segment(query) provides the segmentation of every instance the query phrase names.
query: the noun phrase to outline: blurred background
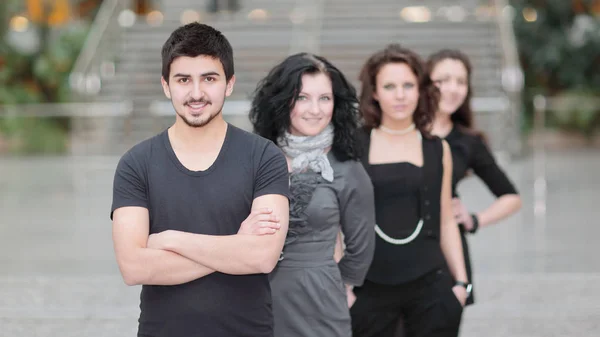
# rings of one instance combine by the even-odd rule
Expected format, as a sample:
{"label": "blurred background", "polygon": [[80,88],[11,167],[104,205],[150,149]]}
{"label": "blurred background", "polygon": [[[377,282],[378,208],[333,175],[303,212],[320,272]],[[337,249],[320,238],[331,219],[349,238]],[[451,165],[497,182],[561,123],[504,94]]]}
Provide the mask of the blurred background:
{"label": "blurred background", "polygon": [[[174,113],[160,86],[160,48],[174,28],[194,20],[209,24],[222,31],[233,44],[237,79],[235,90],[224,109],[224,118],[235,125],[250,129],[247,114],[250,94],[269,69],[291,53],[306,51],[327,57],[359,88],[358,71],[368,56],[392,41],[414,49],[425,58],[441,48],[457,48],[469,55],[473,64],[474,108],[477,126],[487,134],[491,148],[522,194],[524,206],[518,214],[471,237],[478,302],[465,311],[461,336],[598,336],[600,329],[600,265],[596,243],[600,234],[598,202],[600,195],[600,0],[134,0],[0,0],[0,336],[133,336],[137,328],[139,288],[123,285],[113,255],[109,215],[113,174],[118,159],[130,146],[163,130],[174,121]],[[493,196],[474,178],[462,184],[460,192],[469,209],[476,211],[488,206]]]}

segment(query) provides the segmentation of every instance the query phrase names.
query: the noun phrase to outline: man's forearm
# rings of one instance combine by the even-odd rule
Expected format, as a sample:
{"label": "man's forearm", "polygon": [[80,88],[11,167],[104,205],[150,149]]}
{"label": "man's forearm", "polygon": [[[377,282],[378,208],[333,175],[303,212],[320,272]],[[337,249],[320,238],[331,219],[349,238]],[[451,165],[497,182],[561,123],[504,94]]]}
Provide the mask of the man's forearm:
{"label": "man's forearm", "polygon": [[441,237],[441,247],[449,268],[455,280],[459,281],[468,282],[465,266],[462,245],[458,228],[453,221],[451,224],[442,224],[441,229],[442,230]]}
{"label": "man's forearm", "polygon": [[278,256],[274,255],[273,240],[272,236],[241,235],[241,234],[222,236],[213,236],[174,231],[168,241],[166,249],[181,255],[200,264],[217,271],[228,274],[237,275],[264,273],[269,273],[274,267],[277,261]]}
{"label": "man's forearm", "polygon": [[130,285],[136,285],[140,284],[147,285],[176,285],[189,282],[205,276],[214,272],[214,269],[207,267],[185,257],[170,251],[146,248],[138,248],[133,261],[126,262],[122,267],[122,273],[126,283]]}

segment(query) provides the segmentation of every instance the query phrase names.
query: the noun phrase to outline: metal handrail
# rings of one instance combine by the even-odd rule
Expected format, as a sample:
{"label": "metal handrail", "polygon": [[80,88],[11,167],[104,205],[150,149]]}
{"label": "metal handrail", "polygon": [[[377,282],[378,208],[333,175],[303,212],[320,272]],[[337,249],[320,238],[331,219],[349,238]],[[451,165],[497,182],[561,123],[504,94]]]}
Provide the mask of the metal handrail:
{"label": "metal handrail", "polygon": [[[504,97],[489,96],[491,97],[472,97],[471,107],[480,114],[494,114],[502,111],[506,111],[510,106],[508,100]],[[241,99],[236,100],[232,99],[227,99],[224,104],[222,114],[228,116],[241,116],[248,115],[251,105],[251,100]],[[165,99],[163,100],[155,100],[150,103],[149,108],[150,114],[154,116],[172,116],[175,114],[172,103],[170,100]]]}
{"label": "metal handrail", "polygon": [[101,4],[82,49],[73,67],[72,73],[79,74],[85,74],[91,66],[93,58],[101,42],[103,36],[111,21],[110,19],[114,16],[119,4],[120,0],[104,0]]}
{"label": "metal handrail", "polygon": [[508,152],[512,155],[522,153],[523,149],[523,142],[519,134],[518,120],[521,107],[521,96],[524,81],[522,68],[520,64],[516,38],[513,25],[513,15],[507,10],[511,9],[507,0],[494,0],[495,9],[503,60],[502,80],[510,105],[508,110],[511,133],[514,133],[508,137]]}
{"label": "metal handrail", "polygon": [[30,104],[0,105],[0,118],[23,117],[40,117],[44,118],[49,117],[121,117],[130,115],[132,111],[132,102],[128,101],[120,102],[105,102],[83,103],[52,103]]}
{"label": "metal handrail", "polygon": [[111,64],[114,68],[115,61],[118,56],[117,49],[121,47],[118,42],[122,37],[122,27],[118,22],[121,11],[128,7],[125,0],[105,0],[101,5],[91,27],[83,47],[76,61],[69,77],[72,92],[77,95],[81,95],[78,100],[82,99],[88,102],[90,93],[93,95],[98,93],[102,86],[102,77],[107,76],[112,76],[110,70]]}
{"label": "metal handrail", "polygon": [[508,0],[494,0],[496,9],[498,26],[499,26],[500,38],[503,52],[504,60],[507,66],[516,67],[520,69],[520,65],[516,39],[514,32],[512,17],[508,17],[503,14],[504,9],[509,7]]}

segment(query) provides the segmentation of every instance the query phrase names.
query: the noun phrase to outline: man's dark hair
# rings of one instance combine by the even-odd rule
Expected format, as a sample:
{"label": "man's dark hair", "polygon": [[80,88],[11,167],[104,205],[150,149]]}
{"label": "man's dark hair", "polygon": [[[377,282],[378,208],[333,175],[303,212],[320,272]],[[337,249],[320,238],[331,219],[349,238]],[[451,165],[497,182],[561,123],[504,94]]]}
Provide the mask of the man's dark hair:
{"label": "man's dark hair", "polygon": [[227,81],[229,81],[234,74],[233,50],[229,42],[223,34],[219,31],[210,26],[196,22],[179,27],[173,32],[164,44],[161,51],[162,59],[162,76],[168,83],[170,74],[170,67],[173,61],[178,57],[185,56],[189,57],[206,56],[212,57],[219,60],[223,67]]}

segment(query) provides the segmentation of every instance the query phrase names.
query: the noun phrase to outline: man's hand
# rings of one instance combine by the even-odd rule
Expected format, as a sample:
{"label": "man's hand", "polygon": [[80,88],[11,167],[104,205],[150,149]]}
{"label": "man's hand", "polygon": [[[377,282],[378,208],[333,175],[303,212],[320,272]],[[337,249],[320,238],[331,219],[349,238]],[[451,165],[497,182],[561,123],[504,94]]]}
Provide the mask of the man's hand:
{"label": "man's hand", "polygon": [[171,236],[171,234],[175,231],[171,230],[166,230],[164,231],[159,233],[151,234],[148,239],[147,244],[147,248],[154,249],[169,250],[167,249],[168,245],[168,241],[170,240]]}
{"label": "man's hand", "polygon": [[452,203],[453,212],[456,220],[456,224],[462,224],[466,231],[470,231],[474,228],[473,220],[470,214],[467,209],[461,201],[461,200],[457,198],[453,198]]}
{"label": "man's hand", "polygon": [[273,213],[272,209],[262,208],[252,212],[242,223],[238,232],[238,234],[253,235],[268,235],[275,234],[279,230],[281,226],[279,222],[281,220]]}
{"label": "man's hand", "polygon": [[[263,208],[251,213],[241,225],[238,234],[255,235],[268,235],[276,233],[281,228],[278,217],[273,214],[271,209]],[[151,234],[148,239],[147,244],[147,248],[156,249],[168,250],[177,231],[173,230],[166,230],[159,233]]]}

